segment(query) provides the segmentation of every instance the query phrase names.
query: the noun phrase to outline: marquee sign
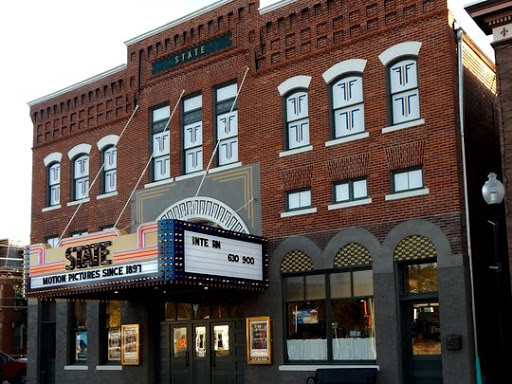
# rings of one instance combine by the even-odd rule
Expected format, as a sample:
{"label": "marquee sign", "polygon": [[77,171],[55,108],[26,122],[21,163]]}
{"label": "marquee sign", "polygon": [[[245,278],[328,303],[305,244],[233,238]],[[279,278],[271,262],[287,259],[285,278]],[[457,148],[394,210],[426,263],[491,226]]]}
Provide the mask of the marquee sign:
{"label": "marquee sign", "polygon": [[36,296],[47,295],[58,296],[69,293],[102,290],[114,287],[133,286],[146,283],[163,281],[163,277],[159,263],[157,245],[157,223],[148,223],[139,227],[137,233],[125,235],[116,230],[94,233],[78,237],[63,239],[59,248],[51,248],[43,244],[37,244],[29,247],[28,266],[26,273],[26,292],[28,296]]}
{"label": "marquee sign", "polygon": [[268,256],[266,252],[266,240],[260,237],[178,220],[159,220],[159,252],[165,266],[164,271],[166,280],[182,283],[243,289],[261,289],[268,286]]}
{"label": "marquee sign", "polygon": [[156,61],[153,63],[152,74],[155,75],[161,72],[169,70],[175,67],[204,57],[232,46],[231,32],[197,46],[188,49]]}
{"label": "marquee sign", "polygon": [[78,293],[102,291],[122,288],[162,284],[168,282],[179,285],[193,285],[250,290],[258,290],[268,286],[268,259],[265,240],[260,237],[220,229],[183,221],[167,219],[141,225],[135,234],[122,234],[116,230],[95,233],[73,238],[62,239],[59,248],[51,248],[47,245],[39,244],[30,246],[26,261],[25,275],[26,291],[28,297],[61,296]]}

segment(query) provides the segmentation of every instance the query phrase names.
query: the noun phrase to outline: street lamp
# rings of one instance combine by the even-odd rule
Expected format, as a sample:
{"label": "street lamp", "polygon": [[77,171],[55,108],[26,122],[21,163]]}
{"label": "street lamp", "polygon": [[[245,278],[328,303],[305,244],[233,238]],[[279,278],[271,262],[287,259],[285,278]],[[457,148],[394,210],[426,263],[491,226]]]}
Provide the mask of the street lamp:
{"label": "street lamp", "polygon": [[[498,357],[506,353],[506,349],[503,344],[504,336],[504,329],[503,312],[501,300],[502,296],[502,283],[501,264],[500,235],[498,205],[502,203],[505,195],[505,189],[503,183],[497,179],[497,175],[493,172],[488,174],[488,179],[482,187],[482,195],[484,200],[491,208],[492,219],[487,222],[492,225],[493,232],[494,254],[493,264],[489,266],[489,269],[497,273],[495,276],[495,292],[493,296],[495,300],[496,320],[498,340]],[[501,368],[506,361],[500,360],[496,367],[495,373],[499,379],[503,379],[503,371]]]}
{"label": "street lamp", "polygon": [[[497,180],[497,175],[493,172],[488,174],[488,179],[482,187],[482,196],[486,203],[492,207],[502,203],[505,193],[505,189],[501,181]],[[493,226],[494,248],[494,265],[491,265],[489,268],[497,272],[501,272],[501,266],[499,258],[499,237],[498,218],[495,211],[496,207],[493,210],[493,220],[487,220]]]}
{"label": "street lamp", "polygon": [[490,172],[488,176],[488,180],[484,184],[482,187],[482,195],[485,201],[488,205],[492,205],[499,204],[503,201],[505,193],[505,189],[501,181],[497,180],[497,176],[494,172]]}

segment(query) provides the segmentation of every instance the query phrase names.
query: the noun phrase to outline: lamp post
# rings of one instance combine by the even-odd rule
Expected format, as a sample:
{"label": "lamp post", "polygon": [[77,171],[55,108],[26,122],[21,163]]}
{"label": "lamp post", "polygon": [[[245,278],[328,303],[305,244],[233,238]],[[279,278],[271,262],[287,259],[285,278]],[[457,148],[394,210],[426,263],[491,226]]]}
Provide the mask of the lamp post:
{"label": "lamp post", "polygon": [[497,180],[497,175],[493,172],[488,174],[488,179],[482,187],[482,196],[486,203],[490,206],[491,210],[492,219],[486,221],[492,226],[493,234],[493,243],[494,247],[493,264],[489,265],[489,269],[496,273],[494,280],[496,290],[493,296],[496,301],[495,310],[497,325],[497,342],[499,350],[497,356],[501,357],[495,369],[490,369],[498,376],[498,380],[502,380],[502,369],[504,361],[501,356],[506,352],[503,343],[504,336],[502,302],[502,273],[500,245],[501,244],[500,237],[499,218],[498,205],[502,203],[505,195],[505,189],[501,181]]}
{"label": "lamp post", "polygon": [[[505,189],[501,181],[497,180],[497,175],[493,172],[488,174],[488,179],[482,187],[482,195],[485,201],[489,206],[494,207],[502,203],[505,193]],[[494,255],[494,264],[488,267],[497,272],[501,272],[501,266],[499,254],[499,231],[498,224],[499,226],[498,216],[496,212],[496,208],[492,208],[493,220],[488,220],[488,223],[492,225],[493,229]]]}

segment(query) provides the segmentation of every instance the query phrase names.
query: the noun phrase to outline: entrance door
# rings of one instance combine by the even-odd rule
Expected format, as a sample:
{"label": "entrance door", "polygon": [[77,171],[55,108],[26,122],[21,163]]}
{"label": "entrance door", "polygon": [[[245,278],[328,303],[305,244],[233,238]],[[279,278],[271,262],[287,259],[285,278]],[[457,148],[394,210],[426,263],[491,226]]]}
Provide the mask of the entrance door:
{"label": "entrance door", "polygon": [[171,326],[170,338],[171,344],[171,383],[190,384],[194,384],[190,352],[191,348],[191,326],[187,324],[177,324]]}
{"label": "entrance door", "polygon": [[441,348],[439,313],[439,303],[436,301],[416,301],[403,304],[404,341],[405,367],[405,378],[404,382],[408,384],[442,384],[442,371]]}
{"label": "entrance door", "polygon": [[175,323],[171,324],[170,340],[171,344],[171,384],[234,384],[236,371],[231,322],[227,321],[193,321],[184,323]]}
{"label": "entrance door", "polygon": [[211,384],[230,384],[234,383],[235,372],[236,368],[235,363],[233,343],[233,338],[231,326],[230,322],[217,322],[210,325],[212,338],[211,359]]}

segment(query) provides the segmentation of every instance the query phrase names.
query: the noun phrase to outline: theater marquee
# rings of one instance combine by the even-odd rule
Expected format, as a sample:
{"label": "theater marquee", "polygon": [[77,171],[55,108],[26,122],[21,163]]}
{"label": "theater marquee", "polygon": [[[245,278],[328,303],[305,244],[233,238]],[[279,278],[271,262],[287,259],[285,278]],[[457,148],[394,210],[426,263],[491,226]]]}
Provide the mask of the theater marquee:
{"label": "theater marquee", "polygon": [[201,285],[213,285],[226,288],[249,289],[260,289],[268,287],[268,256],[266,250],[266,240],[260,237],[177,220],[159,220],[160,255],[164,263],[166,280],[182,283]]}
{"label": "theater marquee", "polygon": [[51,248],[47,245],[39,244],[30,246],[26,264],[26,292],[29,297],[64,296],[75,293],[100,291],[170,283],[178,285],[191,285],[253,290],[268,287],[268,258],[266,252],[266,243],[263,238],[177,220],[162,220],[156,223],[149,223],[141,225],[135,234],[122,234],[116,230],[91,234],[62,240],[59,248]]}

